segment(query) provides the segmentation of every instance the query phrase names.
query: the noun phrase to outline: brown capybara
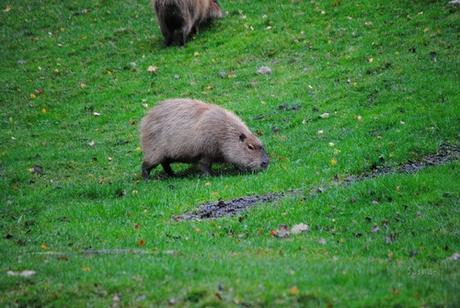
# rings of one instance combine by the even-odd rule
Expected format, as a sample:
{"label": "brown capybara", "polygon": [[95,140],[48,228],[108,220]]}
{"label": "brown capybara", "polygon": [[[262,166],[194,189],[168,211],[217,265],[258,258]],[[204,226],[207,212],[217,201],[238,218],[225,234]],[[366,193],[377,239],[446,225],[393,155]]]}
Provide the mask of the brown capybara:
{"label": "brown capybara", "polygon": [[211,167],[213,163],[232,163],[241,170],[256,171],[267,168],[269,160],[262,144],[258,139],[236,115],[225,109],[213,104],[207,104],[201,101],[183,98],[185,99],[171,99],[163,101],[153,108],[149,112],[142,120],[140,126],[141,143],[144,156],[141,169],[143,178],[148,179],[151,170],[160,164],[168,175],[174,175],[169,163],[179,162],[184,163],[196,163],[203,173],[207,175],[211,174]]}
{"label": "brown capybara", "polygon": [[176,42],[183,46],[191,34],[198,32],[198,28],[201,23],[222,17],[222,12],[216,0],[151,0],[151,3],[156,13],[157,19],[162,33],[165,39],[165,45],[168,46]]}

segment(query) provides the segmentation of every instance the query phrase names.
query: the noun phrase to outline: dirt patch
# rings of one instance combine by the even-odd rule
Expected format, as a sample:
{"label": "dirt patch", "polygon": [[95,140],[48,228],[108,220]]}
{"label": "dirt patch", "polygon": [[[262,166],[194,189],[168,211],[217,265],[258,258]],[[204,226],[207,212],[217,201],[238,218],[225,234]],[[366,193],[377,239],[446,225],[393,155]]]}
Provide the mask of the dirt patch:
{"label": "dirt patch", "polygon": [[[460,148],[455,146],[447,145],[442,145],[439,149],[437,153],[428,155],[416,161],[411,161],[395,167],[375,167],[372,171],[363,173],[359,175],[351,175],[342,180],[336,180],[334,184],[314,188],[309,191],[309,195],[312,196],[322,193],[329,189],[330,187],[340,185],[345,186],[355,182],[395,173],[413,173],[430,166],[434,166],[444,164],[453,161],[458,160],[460,156]],[[286,192],[269,193],[264,195],[247,196],[227,201],[210,202],[200,205],[198,209],[194,211],[173,217],[176,221],[187,220],[213,219],[228,216],[233,216],[259,203],[264,203],[273,202],[288,196],[306,194],[301,190],[291,190]]]}
{"label": "dirt patch", "polygon": [[375,167],[372,171],[363,173],[359,175],[352,175],[347,177],[343,182],[348,183],[354,182],[360,180],[368,179],[393,173],[413,173],[430,166],[434,166],[444,164],[459,159],[460,155],[460,148],[455,146],[447,145],[443,144],[445,145],[441,145],[437,153],[428,155],[418,160],[414,161],[410,161],[401,165],[394,167],[389,167],[379,166]]}
{"label": "dirt patch", "polygon": [[263,203],[276,201],[284,197],[287,193],[281,192],[279,193],[271,193],[263,195],[249,196],[239,198],[227,201],[222,201],[206,203],[201,205],[198,210],[180,215],[174,217],[175,220],[183,220],[204,219],[217,218],[225,216],[232,216],[258,203]]}

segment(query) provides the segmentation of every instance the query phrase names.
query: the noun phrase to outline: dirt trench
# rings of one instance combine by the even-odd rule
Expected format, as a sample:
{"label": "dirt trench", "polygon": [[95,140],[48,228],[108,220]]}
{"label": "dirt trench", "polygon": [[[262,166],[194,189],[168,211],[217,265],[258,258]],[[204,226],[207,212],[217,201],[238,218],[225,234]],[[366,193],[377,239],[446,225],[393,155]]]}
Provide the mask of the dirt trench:
{"label": "dirt trench", "polygon": [[[427,155],[416,161],[410,161],[395,167],[378,166],[368,172],[364,172],[358,175],[351,175],[342,180],[326,186],[316,187],[310,190],[308,194],[311,196],[324,192],[331,187],[346,186],[356,182],[391,174],[399,173],[406,174],[414,173],[427,167],[445,164],[459,159],[460,155],[460,148],[457,146],[443,144],[436,153]],[[258,195],[246,196],[226,201],[211,202],[200,205],[196,210],[173,217],[175,221],[188,220],[196,220],[220,218],[226,216],[233,216],[257,204],[277,201],[288,196],[299,195],[307,193],[300,189],[283,192],[268,193],[263,195]]]}

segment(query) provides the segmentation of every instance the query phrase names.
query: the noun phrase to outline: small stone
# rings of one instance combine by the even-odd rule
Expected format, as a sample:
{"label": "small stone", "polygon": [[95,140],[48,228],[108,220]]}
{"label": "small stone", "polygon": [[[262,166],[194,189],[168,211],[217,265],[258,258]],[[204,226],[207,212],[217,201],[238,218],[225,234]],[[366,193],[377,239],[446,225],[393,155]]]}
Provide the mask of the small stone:
{"label": "small stone", "polygon": [[35,271],[31,270],[23,270],[25,271],[17,272],[11,271],[7,271],[7,275],[10,276],[17,276],[27,278],[34,276],[36,273]]}
{"label": "small stone", "polygon": [[266,75],[267,74],[271,74],[272,72],[271,68],[267,66],[264,66],[260,67],[257,71],[258,74]]}
{"label": "small stone", "polygon": [[304,232],[308,232],[309,230],[309,226],[307,224],[301,223],[296,225],[295,225],[292,227],[290,232],[293,234],[299,234]]}
{"label": "small stone", "polygon": [[147,68],[147,72],[151,74],[156,74],[156,73],[158,69],[156,66],[151,65]]}

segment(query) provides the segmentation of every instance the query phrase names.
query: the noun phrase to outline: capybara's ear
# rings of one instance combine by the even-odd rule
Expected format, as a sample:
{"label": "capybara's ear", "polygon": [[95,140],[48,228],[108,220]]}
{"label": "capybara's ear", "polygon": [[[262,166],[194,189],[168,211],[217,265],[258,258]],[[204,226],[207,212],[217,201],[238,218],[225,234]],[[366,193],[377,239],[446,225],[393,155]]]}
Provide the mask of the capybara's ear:
{"label": "capybara's ear", "polygon": [[245,134],[243,133],[241,133],[239,137],[239,140],[242,142],[247,138]]}

